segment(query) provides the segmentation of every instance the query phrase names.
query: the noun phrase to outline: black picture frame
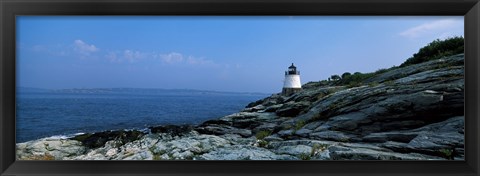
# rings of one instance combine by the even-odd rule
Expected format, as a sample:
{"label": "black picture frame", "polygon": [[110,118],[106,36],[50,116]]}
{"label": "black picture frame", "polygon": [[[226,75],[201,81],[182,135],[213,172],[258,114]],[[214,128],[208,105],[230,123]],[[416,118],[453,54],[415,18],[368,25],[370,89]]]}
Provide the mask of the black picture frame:
{"label": "black picture frame", "polygon": [[[0,35],[1,43],[0,78],[0,172],[2,176],[13,175],[248,175],[324,175],[328,176],[355,175],[390,175],[394,176],[407,175],[433,175],[444,176],[449,175],[478,176],[480,167],[479,158],[480,143],[479,130],[480,124],[478,119],[480,110],[479,105],[479,58],[480,4],[478,0],[274,0],[115,0],[98,1],[93,0],[0,0]],[[421,15],[464,15],[465,19],[465,155],[465,161],[15,161],[15,154],[15,40],[15,17],[19,15],[341,15],[375,15]]]}

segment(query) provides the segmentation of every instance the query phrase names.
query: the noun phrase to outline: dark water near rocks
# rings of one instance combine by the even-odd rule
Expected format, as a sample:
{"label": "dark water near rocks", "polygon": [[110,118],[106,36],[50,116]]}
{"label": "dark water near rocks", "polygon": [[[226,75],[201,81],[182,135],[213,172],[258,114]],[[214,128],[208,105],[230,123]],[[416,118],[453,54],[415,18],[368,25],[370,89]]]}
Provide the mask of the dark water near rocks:
{"label": "dark water near rocks", "polygon": [[186,90],[167,90],[151,89],[147,90],[137,89],[109,89],[107,90],[79,90],[57,91],[18,91],[16,106],[16,137],[17,143],[52,136],[70,136],[77,133],[84,133],[108,130],[135,129],[144,129],[148,127],[169,124],[198,124],[207,120],[214,119],[240,111],[249,103],[268,96],[267,94],[233,93]]}

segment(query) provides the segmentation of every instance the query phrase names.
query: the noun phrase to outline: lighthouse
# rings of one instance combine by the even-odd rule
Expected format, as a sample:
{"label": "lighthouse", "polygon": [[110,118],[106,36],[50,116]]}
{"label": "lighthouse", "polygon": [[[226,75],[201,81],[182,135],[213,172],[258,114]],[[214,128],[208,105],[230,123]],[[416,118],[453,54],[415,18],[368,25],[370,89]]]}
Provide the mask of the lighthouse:
{"label": "lighthouse", "polygon": [[284,85],[282,91],[282,95],[288,96],[292,94],[301,90],[302,90],[301,86],[300,77],[300,73],[294,65],[292,62],[292,64],[289,68],[288,66],[288,71],[285,71],[285,76]]}

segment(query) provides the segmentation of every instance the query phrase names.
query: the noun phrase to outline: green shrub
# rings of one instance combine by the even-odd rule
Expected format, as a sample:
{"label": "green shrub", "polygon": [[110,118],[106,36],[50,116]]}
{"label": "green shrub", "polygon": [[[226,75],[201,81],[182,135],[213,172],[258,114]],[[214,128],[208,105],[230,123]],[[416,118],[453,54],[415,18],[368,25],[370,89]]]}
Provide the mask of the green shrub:
{"label": "green shrub", "polygon": [[311,159],[311,155],[307,153],[303,153],[299,155],[299,158],[302,160],[310,160]]}
{"label": "green shrub", "polygon": [[314,144],[312,148],[311,153],[311,154],[309,155],[314,156],[317,151],[323,151],[327,149],[328,145],[326,144]]}
{"label": "green shrub", "polygon": [[389,81],[385,81],[384,84],[390,86],[394,85],[394,81],[392,80],[387,80]]}
{"label": "green shrub", "polygon": [[330,79],[331,77],[331,80],[336,81],[340,80],[342,78],[338,75],[331,75]]}
{"label": "green shrub", "polygon": [[364,81],[376,75],[373,73],[365,73],[355,72],[354,74],[346,76],[342,79],[337,81],[335,84],[335,85],[339,86],[356,87],[360,86],[362,83]]}
{"label": "green shrub", "polygon": [[411,57],[399,66],[401,67],[416,64],[432,60],[438,59],[442,57],[449,56],[457,54],[464,53],[464,38],[462,37],[452,37],[454,38],[449,38],[444,40],[440,40],[438,39],[430,43],[426,46],[422,48],[416,53]]}
{"label": "green shrub", "polygon": [[267,142],[269,141],[261,140],[258,142],[258,146],[260,147],[264,147],[263,148],[267,147],[269,143]]}
{"label": "green shrub", "polygon": [[258,140],[261,140],[270,135],[271,135],[272,132],[270,131],[260,131],[255,134],[257,135],[255,135]]}
{"label": "green shrub", "polygon": [[283,126],[283,130],[287,130],[292,129],[292,125],[288,124],[288,125]]}
{"label": "green shrub", "polygon": [[337,101],[332,103],[328,106],[328,108],[329,110],[333,110],[339,108],[341,103]]}
{"label": "green shrub", "polygon": [[305,121],[301,120],[300,120],[296,122],[294,131],[296,131],[300,129],[305,125]]}
{"label": "green shrub", "polygon": [[448,63],[442,63],[437,65],[433,68],[435,69],[439,69],[444,68],[451,67],[452,65]]}
{"label": "green shrub", "polygon": [[349,77],[350,75],[351,77],[351,73],[347,72],[344,73],[340,76],[342,77],[340,78],[345,79]]}
{"label": "green shrub", "polygon": [[374,87],[379,85],[379,83],[377,82],[372,82],[367,85],[370,87]]}
{"label": "green shrub", "polygon": [[381,69],[379,69],[376,71],[375,72],[376,75],[384,73],[390,70],[383,68]]}
{"label": "green shrub", "polygon": [[451,149],[441,149],[439,150],[446,159],[453,159],[453,150]]}
{"label": "green shrub", "polygon": [[347,89],[348,88],[358,87],[362,85],[361,83],[357,82],[351,82],[347,85]]}
{"label": "green shrub", "polygon": [[157,154],[154,154],[152,160],[162,160],[161,155]]}

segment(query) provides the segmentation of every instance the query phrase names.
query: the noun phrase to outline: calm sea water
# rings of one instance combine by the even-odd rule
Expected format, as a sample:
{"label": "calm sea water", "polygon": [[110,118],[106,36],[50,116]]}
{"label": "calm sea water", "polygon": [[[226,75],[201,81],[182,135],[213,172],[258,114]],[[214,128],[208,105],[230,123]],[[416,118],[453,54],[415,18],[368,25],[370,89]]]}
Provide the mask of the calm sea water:
{"label": "calm sea water", "polygon": [[39,92],[21,92],[17,94],[16,113],[16,142],[23,142],[44,137],[57,136],[67,136],[78,133],[94,132],[108,130],[133,129],[143,129],[147,127],[168,124],[198,124],[207,120],[214,119],[237,112],[242,109],[249,103],[268,96],[267,94],[228,93],[218,92],[175,90],[152,90],[128,89],[129,90],[101,91],[69,91],[55,92],[51,91]]}

